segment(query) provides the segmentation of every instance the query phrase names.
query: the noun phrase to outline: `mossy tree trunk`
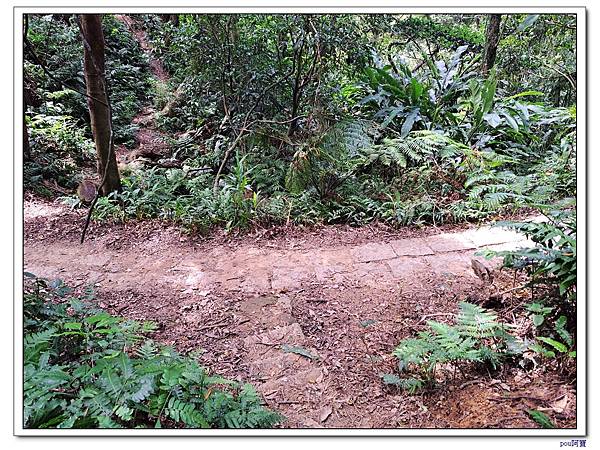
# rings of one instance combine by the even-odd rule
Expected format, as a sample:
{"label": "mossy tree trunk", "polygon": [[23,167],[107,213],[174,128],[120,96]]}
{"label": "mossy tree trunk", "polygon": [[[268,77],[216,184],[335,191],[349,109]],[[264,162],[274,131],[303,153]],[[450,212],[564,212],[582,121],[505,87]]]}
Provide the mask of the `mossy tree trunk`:
{"label": "mossy tree trunk", "polygon": [[92,130],[97,154],[97,170],[101,181],[107,175],[101,190],[101,195],[107,195],[114,191],[119,191],[121,187],[112,137],[112,131],[111,114],[106,86],[105,73],[105,45],[102,27],[101,15],[95,14],[83,14],[80,16],[81,22],[81,29],[84,46],[84,73],[88,98],[88,105]]}
{"label": "mossy tree trunk", "polygon": [[497,49],[500,37],[501,14],[491,14],[489,17],[486,32],[486,39],[483,56],[482,65],[482,73],[485,77],[494,65],[496,58]]}

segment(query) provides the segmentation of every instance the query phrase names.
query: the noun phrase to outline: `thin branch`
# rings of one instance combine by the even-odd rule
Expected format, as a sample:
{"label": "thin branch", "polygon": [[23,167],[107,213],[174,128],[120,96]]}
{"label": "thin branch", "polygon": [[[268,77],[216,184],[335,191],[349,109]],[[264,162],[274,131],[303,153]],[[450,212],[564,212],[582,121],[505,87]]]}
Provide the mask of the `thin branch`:
{"label": "thin branch", "polygon": [[264,95],[276,85],[281,83],[291,76],[292,72],[290,71],[289,73],[264,88],[262,92],[258,95],[254,104],[245,116],[242,126],[237,136],[230,146],[229,146],[224,155],[222,161],[216,174],[213,184],[213,192],[216,193],[218,188],[218,182],[221,174],[233,150],[245,133],[249,131],[249,127],[260,121],[256,120],[248,123],[250,116],[258,106]]}
{"label": "thin branch", "polygon": [[576,90],[576,85],[572,78],[566,73],[564,73],[561,71],[545,63],[542,63],[544,66],[553,71],[557,73],[567,79],[567,80],[570,84],[572,86],[573,90]]}

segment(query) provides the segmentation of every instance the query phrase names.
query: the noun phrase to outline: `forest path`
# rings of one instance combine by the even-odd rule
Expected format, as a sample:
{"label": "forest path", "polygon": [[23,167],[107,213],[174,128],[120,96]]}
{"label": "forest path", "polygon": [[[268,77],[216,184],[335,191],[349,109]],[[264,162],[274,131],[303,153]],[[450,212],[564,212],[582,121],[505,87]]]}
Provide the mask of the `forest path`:
{"label": "forest path", "polygon": [[[340,246],[319,246],[295,250],[243,244],[235,247],[219,246],[210,249],[184,246],[174,243],[175,247],[166,248],[163,241],[158,249],[152,239],[128,244],[133,247],[124,252],[117,246],[112,246],[103,239],[87,241],[83,244],[62,240],[36,245],[25,245],[25,268],[41,276],[58,276],[63,272],[83,271],[92,283],[109,283],[113,286],[128,285],[133,278],[139,282],[162,282],[190,293],[215,289],[255,294],[284,292],[299,289],[307,283],[352,284],[374,286],[381,284],[399,283],[406,287],[413,285],[418,275],[425,273],[436,276],[475,277],[471,262],[476,252],[484,249],[503,250],[532,245],[523,235],[507,229],[485,226],[461,231],[414,238],[407,238]],[[38,219],[42,214],[52,214],[54,210],[37,206],[31,208],[29,217],[25,216],[25,221]]]}
{"label": "forest path", "polygon": [[[64,209],[25,204],[25,227],[24,270],[45,278],[62,278],[68,285],[81,288],[90,283],[95,284],[101,308],[128,318],[154,320],[160,325],[157,339],[184,352],[203,348],[202,364],[225,375],[252,382],[270,405],[288,417],[287,427],[456,426],[446,416],[432,417],[414,398],[386,393],[379,376],[394,369],[390,353],[401,339],[412,335],[428,317],[440,320],[456,310],[457,303],[465,298],[486,299],[495,288],[476,277],[470,264],[476,250],[514,248],[528,244],[521,235],[504,229],[485,227],[406,238],[383,237],[361,242],[336,244],[336,239],[286,238],[285,243],[266,239],[258,243],[249,240],[217,245],[209,241],[193,242],[172,227],[136,236],[117,228],[105,233],[93,233],[82,246],[74,239],[58,238],[52,224],[60,223]],[[490,421],[499,411],[489,409]]]}
{"label": "forest path", "polygon": [[[155,160],[169,157],[171,152],[168,135],[159,130],[155,121],[156,111],[152,101],[144,107],[134,118],[132,123],[138,127],[135,135],[136,147],[131,151],[123,147],[117,148],[117,156],[119,164],[129,164],[141,157],[147,160]],[[150,71],[156,83],[166,86],[170,77],[161,60],[154,57],[147,35],[142,26],[132,16],[119,14],[114,16],[124,24],[138,42],[142,50],[148,58]]]}

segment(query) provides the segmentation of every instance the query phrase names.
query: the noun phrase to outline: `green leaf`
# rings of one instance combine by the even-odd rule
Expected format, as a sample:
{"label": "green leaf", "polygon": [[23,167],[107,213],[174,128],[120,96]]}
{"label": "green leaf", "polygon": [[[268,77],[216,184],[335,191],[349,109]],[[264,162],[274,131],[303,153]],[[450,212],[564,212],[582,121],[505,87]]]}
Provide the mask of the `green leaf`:
{"label": "green leaf", "polygon": [[424,86],[416,79],[413,76],[410,81],[411,91],[411,101],[413,105],[417,105],[422,94],[424,90]]}
{"label": "green leaf", "polygon": [[391,374],[382,374],[381,377],[384,384],[393,385],[398,385],[402,383],[402,378],[401,380],[398,376]]}
{"label": "green leaf", "polygon": [[501,113],[506,119],[508,124],[516,131],[518,131],[519,127],[516,121],[508,112],[504,111]]}
{"label": "green leaf", "polygon": [[496,113],[488,113],[490,114],[485,114],[483,117],[486,122],[493,128],[496,128],[501,122],[501,120],[500,116]]}
{"label": "green leaf", "polygon": [[529,90],[507,97],[506,97],[502,100],[509,100],[521,97],[528,96],[542,96],[546,95],[542,92],[538,91]]}
{"label": "green leaf", "polygon": [[557,333],[566,344],[570,346],[574,342],[571,336],[565,327],[567,322],[567,316],[561,315],[556,321],[554,325],[555,330]]}
{"label": "green leaf", "polygon": [[537,410],[533,410],[531,409],[527,411],[534,421],[539,424],[542,428],[556,428],[554,424],[550,418],[545,414]]}
{"label": "green leaf", "polygon": [[419,114],[419,108],[414,108],[407,116],[403,125],[402,124],[401,133],[401,137],[406,137],[408,134],[412,129],[415,122],[416,121]]}
{"label": "green leaf", "polygon": [[281,347],[282,351],[286,352],[287,353],[292,353],[297,354],[303,356],[312,360],[318,359],[318,357],[314,355],[307,350],[301,347],[297,346],[292,346],[287,344],[283,344]]}
{"label": "green leaf", "polygon": [[404,110],[404,106],[399,106],[397,107],[392,109],[388,116],[386,118],[381,124],[381,128],[386,128],[395,118],[396,116]]}
{"label": "green leaf", "polygon": [[538,314],[533,314],[532,316],[533,324],[537,327],[541,326],[543,324],[545,316]]}
{"label": "green leaf", "polygon": [[565,353],[568,349],[564,344],[557,341],[553,339],[546,337],[537,337],[535,338],[549,345],[561,353]]}
{"label": "green leaf", "polygon": [[547,358],[553,358],[557,355],[555,353],[551,351],[546,349],[545,347],[538,343],[534,343],[529,346],[529,349]]}

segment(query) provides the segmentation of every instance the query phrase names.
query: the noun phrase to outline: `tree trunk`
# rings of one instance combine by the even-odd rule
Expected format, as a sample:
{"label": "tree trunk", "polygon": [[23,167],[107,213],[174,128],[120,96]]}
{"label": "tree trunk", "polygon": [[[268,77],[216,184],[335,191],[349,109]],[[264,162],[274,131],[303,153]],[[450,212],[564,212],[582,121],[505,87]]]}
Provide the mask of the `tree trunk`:
{"label": "tree trunk", "polygon": [[81,27],[84,44],[84,73],[88,98],[88,106],[90,115],[91,127],[95,143],[97,156],[97,170],[101,181],[107,175],[101,190],[101,195],[107,195],[114,191],[120,191],[121,187],[114,149],[112,135],[111,113],[106,89],[105,72],[104,39],[102,29],[101,16],[97,14],[81,14]]}
{"label": "tree trunk", "polygon": [[24,160],[28,160],[27,161],[31,160],[31,151],[30,147],[28,134],[26,121],[25,114],[23,116],[23,152]]}
{"label": "tree trunk", "polygon": [[26,119],[26,114],[27,106],[39,107],[43,102],[36,92],[36,85],[27,73],[24,71],[23,78],[23,152],[25,160],[31,160],[31,150],[28,133]]}
{"label": "tree trunk", "polygon": [[490,14],[486,31],[486,41],[484,49],[482,65],[482,74],[486,76],[495,63],[497,49],[500,36],[501,14]]}

